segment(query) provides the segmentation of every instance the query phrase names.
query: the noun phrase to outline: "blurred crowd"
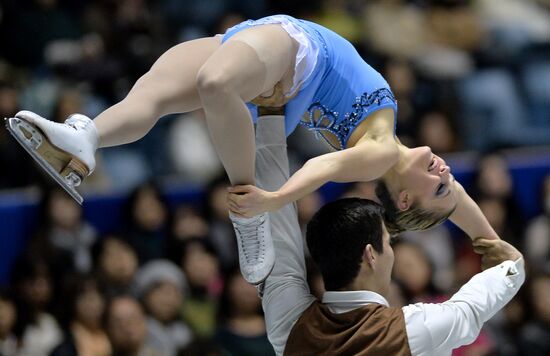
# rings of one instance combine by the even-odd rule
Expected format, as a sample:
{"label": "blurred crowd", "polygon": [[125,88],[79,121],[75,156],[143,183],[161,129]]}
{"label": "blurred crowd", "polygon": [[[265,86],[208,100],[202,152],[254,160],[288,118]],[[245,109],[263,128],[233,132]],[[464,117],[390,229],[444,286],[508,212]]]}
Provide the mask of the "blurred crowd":
{"label": "blurred crowd", "polygon": [[[469,191],[501,237],[519,247],[526,258],[529,280],[515,299],[485,327],[475,343],[455,351],[454,355],[550,355],[550,175],[539,188],[541,215],[531,220],[524,216],[513,193],[513,182],[502,148],[550,144],[550,0],[303,0],[299,2],[288,0],[0,0],[0,116],[10,117],[23,107],[60,122],[74,111],[93,117],[122,98],[162,52],[179,42],[220,33],[244,19],[284,13],[322,23],[350,40],[369,63],[384,75],[398,99],[398,136],[407,145],[429,145],[439,154],[467,150],[482,152],[477,164],[474,187]],[[42,186],[39,219],[26,247],[12,268],[10,282],[0,292],[0,355],[268,355],[274,353],[267,339],[260,302],[254,287],[245,283],[238,271],[235,240],[225,205],[226,181],[209,139],[201,112],[163,118],[143,141],[99,152],[97,172],[87,180],[84,189],[123,192],[128,195],[118,230],[100,234],[84,217],[82,209],[58,188],[53,187],[6,131],[0,129],[0,190]],[[446,225],[422,233],[405,233],[395,247],[396,260],[390,304],[397,306],[419,301],[443,301],[480,269],[480,258],[473,253],[469,238]],[[204,185],[204,200],[199,204],[167,205],[159,181]],[[311,156],[327,151],[309,132],[299,130],[289,138],[289,154],[295,168]],[[303,228],[324,201],[318,192],[299,200],[299,218]],[[311,263],[308,278],[313,292],[319,297],[323,291],[322,279]],[[368,184],[354,184],[347,189],[343,196],[363,196],[374,188]]]}

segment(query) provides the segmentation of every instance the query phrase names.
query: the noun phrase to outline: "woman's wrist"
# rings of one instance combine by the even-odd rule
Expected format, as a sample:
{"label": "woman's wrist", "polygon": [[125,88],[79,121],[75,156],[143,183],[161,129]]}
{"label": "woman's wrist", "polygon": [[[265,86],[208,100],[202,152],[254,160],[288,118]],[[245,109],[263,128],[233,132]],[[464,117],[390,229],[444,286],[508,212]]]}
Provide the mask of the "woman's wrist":
{"label": "woman's wrist", "polygon": [[277,210],[282,207],[287,203],[284,198],[286,196],[279,190],[277,191],[268,193],[270,194],[270,199],[269,199],[271,203],[270,206],[270,210]]}

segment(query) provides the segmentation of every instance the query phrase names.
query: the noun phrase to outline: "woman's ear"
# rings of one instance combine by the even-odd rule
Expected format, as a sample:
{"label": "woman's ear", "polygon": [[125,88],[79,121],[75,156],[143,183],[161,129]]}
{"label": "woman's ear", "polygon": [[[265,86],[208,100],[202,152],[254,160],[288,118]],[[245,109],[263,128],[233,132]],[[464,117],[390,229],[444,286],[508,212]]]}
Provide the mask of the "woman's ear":
{"label": "woman's ear", "polygon": [[396,204],[399,210],[404,211],[408,210],[411,206],[412,204],[412,200],[411,196],[407,190],[403,190],[399,193]]}

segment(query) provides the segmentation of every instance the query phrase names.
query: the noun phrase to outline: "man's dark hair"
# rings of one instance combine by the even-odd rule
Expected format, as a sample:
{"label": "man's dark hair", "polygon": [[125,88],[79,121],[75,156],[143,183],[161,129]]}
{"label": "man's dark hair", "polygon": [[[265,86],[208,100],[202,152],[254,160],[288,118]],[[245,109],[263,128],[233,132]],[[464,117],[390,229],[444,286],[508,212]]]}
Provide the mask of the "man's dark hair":
{"label": "man's dark hair", "polygon": [[417,204],[412,204],[409,209],[403,211],[398,208],[385,182],[379,179],[375,189],[375,194],[384,208],[384,218],[387,229],[391,235],[396,235],[405,231],[412,231],[425,230],[436,226],[446,221],[454,211],[456,207],[448,211],[432,211],[422,208]]}
{"label": "man's dark hair", "polygon": [[316,213],[307,226],[306,240],[311,256],[318,266],[322,274],[326,290],[341,290],[351,284],[359,273],[363,252],[367,244],[371,244],[378,253],[383,253],[383,234],[382,221],[383,210],[380,205],[367,199],[347,198],[334,201],[325,205]]}

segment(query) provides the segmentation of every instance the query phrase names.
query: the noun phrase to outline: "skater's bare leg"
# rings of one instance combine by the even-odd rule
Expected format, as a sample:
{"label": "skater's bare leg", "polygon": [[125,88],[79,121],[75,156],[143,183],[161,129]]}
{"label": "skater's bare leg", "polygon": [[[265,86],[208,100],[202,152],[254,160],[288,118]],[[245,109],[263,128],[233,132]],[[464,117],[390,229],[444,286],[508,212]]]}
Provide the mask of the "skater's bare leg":
{"label": "skater's bare leg", "polygon": [[124,100],[99,115],[93,123],[83,115],[74,116],[64,124],[57,124],[44,119],[33,113],[19,113],[20,117],[37,126],[43,131],[54,146],[83,162],[91,172],[95,165],[93,155],[97,147],[108,147],[132,142],[144,136],[154,125],[160,117],[170,113],[191,111],[203,107],[215,147],[233,184],[253,184],[255,147],[252,121],[245,102],[271,90],[279,82],[288,84],[288,78],[292,78],[294,61],[297,45],[279,25],[266,25],[251,28],[238,33],[221,46],[221,37],[206,38],[184,43],[174,47],[162,55],[147,73],[138,81]]}
{"label": "skater's bare leg", "polygon": [[294,42],[283,28],[275,24],[250,28],[232,37],[215,51],[199,71],[197,79],[198,90],[205,113],[208,127],[215,147],[232,184],[254,184],[255,138],[253,126],[250,114],[245,104],[262,93],[270,91],[279,82],[291,77],[297,48]]}
{"label": "skater's bare leg", "polygon": [[94,121],[100,137],[99,143],[101,147],[115,146],[135,141],[144,136],[155,124],[159,118],[167,114],[193,111],[201,107],[201,103],[196,87],[196,79],[199,69],[221,44],[221,36],[216,37],[204,38],[182,43],[171,48],[160,57],[146,74],[139,79],[124,100],[101,113]]}

